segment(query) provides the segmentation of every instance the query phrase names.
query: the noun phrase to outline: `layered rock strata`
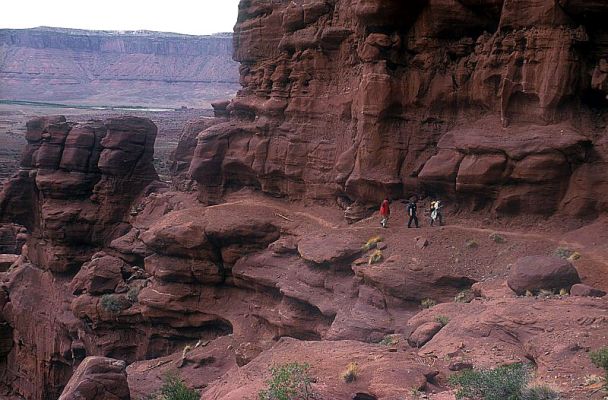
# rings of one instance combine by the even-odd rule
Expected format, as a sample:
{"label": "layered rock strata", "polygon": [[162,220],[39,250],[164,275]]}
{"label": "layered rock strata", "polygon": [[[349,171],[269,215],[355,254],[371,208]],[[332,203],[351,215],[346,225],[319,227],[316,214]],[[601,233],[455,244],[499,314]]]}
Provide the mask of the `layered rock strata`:
{"label": "layered rock strata", "polygon": [[190,171],[200,187],[202,201],[215,202],[230,188],[248,186],[279,196],[328,200],[341,199],[340,204],[377,202],[387,195],[398,198],[419,194],[449,196],[472,208],[488,208],[500,213],[552,213],[559,211],[579,215],[593,215],[604,210],[607,202],[605,119],[608,102],[606,58],[608,33],[600,21],[608,7],[600,3],[534,0],[475,1],[461,0],[423,0],[407,2],[370,0],[312,0],[278,3],[261,0],[241,1],[234,39],[234,58],[241,63],[241,90],[229,107],[231,120],[202,132]]}
{"label": "layered rock strata", "polygon": [[209,106],[210,102],[233,95],[238,90],[238,64],[231,59],[232,39],[230,33],[205,36],[199,36],[147,31],[94,31],[41,27],[29,29],[0,29],[0,99],[23,100],[82,105],[146,105],[165,108],[196,107]]}
{"label": "layered rock strata", "polygon": [[124,117],[73,125],[61,117],[45,117],[29,121],[26,137],[28,143],[24,151],[20,170],[6,185],[0,197],[0,220],[24,225],[30,233],[25,254],[35,265],[57,272],[67,272],[78,267],[118,232],[134,198],[157,176],[152,164],[155,138],[157,127],[147,119]]}

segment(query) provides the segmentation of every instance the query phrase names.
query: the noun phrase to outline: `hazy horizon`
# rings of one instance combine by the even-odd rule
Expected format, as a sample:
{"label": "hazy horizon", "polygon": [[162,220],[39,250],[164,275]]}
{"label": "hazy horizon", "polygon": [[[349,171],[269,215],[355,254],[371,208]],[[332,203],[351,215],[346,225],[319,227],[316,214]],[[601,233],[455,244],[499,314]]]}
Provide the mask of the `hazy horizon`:
{"label": "hazy horizon", "polygon": [[43,26],[49,27],[94,30],[121,31],[142,30],[177,33],[193,35],[206,35],[223,32],[232,32],[237,18],[239,0],[200,0],[196,2],[184,0],[174,0],[166,5],[140,0],[107,0],[103,2],[88,3],[65,0],[58,0],[51,2],[42,2],[38,0],[21,0],[4,5],[0,18],[0,29],[25,29]]}

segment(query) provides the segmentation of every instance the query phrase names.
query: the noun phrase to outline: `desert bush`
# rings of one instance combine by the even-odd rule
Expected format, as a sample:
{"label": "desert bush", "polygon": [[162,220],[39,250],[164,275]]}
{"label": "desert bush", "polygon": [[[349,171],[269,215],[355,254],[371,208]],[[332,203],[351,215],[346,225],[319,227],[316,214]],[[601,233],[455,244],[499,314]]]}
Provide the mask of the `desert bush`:
{"label": "desert bush", "polygon": [[475,297],[475,296],[471,289],[464,289],[455,296],[454,301],[454,302],[461,303],[468,303],[472,301]]}
{"label": "desert bush", "polygon": [[541,289],[538,294],[539,297],[544,298],[549,298],[554,296],[555,295],[555,291],[550,289]]}
{"label": "desert bush", "polygon": [[536,386],[534,387],[527,388],[523,390],[521,400],[559,400],[560,396],[554,391],[550,388],[546,386]]}
{"label": "desert bush", "polygon": [[506,239],[501,235],[497,233],[493,233],[489,235],[490,240],[491,240],[498,244],[501,244],[506,242]]}
{"label": "desert bush", "polygon": [[368,264],[371,265],[379,263],[383,260],[383,254],[381,250],[376,250],[370,255],[369,259]]}
{"label": "desert bush", "polygon": [[449,323],[449,319],[447,316],[443,315],[440,315],[435,318],[436,322],[437,322],[443,326],[445,326]]}
{"label": "desert bush", "polygon": [[557,257],[565,259],[568,259],[574,252],[573,250],[563,247],[558,247],[554,252],[553,254]]}
{"label": "desert bush", "polygon": [[350,383],[356,381],[358,376],[358,367],[357,363],[353,362],[352,362],[348,364],[347,369],[343,372],[341,376],[343,380],[347,383]]}
{"label": "desert bush", "polygon": [[477,249],[479,246],[478,242],[472,239],[470,239],[465,242],[465,246],[470,249]]}
{"label": "desert bush", "polygon": [[195,390],[188,388],[178,376],[172,373],[170,373],[165,376],[163,385],[156,394],[151,396],[151,400],[200,400],[200,394]]}
{"label": "desert bush", "polygon": [[571,262],[581,259],[581,254],[576,251],[575,251],[566,259]]}
{"label": "desert bush", "polygon": [[185,358],[187,354],[188,353],[192,350],[192,346],[188,345],[186,345],[183,349],[182,354],[182,358]]}
{"label": "desert bush", "polygon": [[137,303],[140,290],[136,287],[131,287],[127,293],[127,298],[132,304]]}
{"label": "desert bush", "polygon": [[599,368],[603,368],[606,374],[606,379],[608,382],[608,346],[604,346],[598,350],[590,353],[590,357],[593,364]]}
{"label": "desert bush", "polygon": [[583,386],[592,386],[600,384],[605,382],[605,378],[602,377],[597,375],[587,375],[586,377],[585,375],[583,382]]}
{"label": "desert bush", "polygon": [[120,313],[121,311],[130,307],[129,301],[122,296],[114,294],[107,294],[102,296],[101,301],[101,305],[105,310],[110,312],[116,314]]}
{"label": "desert bush", "polygon": [[271,379],[266,381],[267,389],[259,392],[258,396],[260,400],[309,400],[317,398],[312,390],[311,379],[308,374],[310,367],[308,364],[301,364],[296,362],[272,367],[270,370],[271,374]]}
{"label": "desert bush", "polygon": [[362,248],[364,251],[368,251],[376,247],[378,243],[383,242],[384,238],[380,236],[376,236],[371,238],[362,246]]}
{"label": "desert bush", "polygon": [[421,307],[425,309],[431,308],[437,304],[437,303],[435,300],[426,298],[428,299],[421,300]]}
{"label": "desert bush", "polygon": [[391,346],[397,344],[397,340],[394,336],[388,335],[387,334],[379,343],[379,344],[387,346]]}
{"label": "desert bush", "polygon": [[557,394],[549,388],[543,387],[527,387],[531,376],[529,367],[520,363],[503,366],[488,370],[468,370],[450,377],[450,383],[459,387],[456,393],[457,399],[494,400],[553,400],[559,398]]}

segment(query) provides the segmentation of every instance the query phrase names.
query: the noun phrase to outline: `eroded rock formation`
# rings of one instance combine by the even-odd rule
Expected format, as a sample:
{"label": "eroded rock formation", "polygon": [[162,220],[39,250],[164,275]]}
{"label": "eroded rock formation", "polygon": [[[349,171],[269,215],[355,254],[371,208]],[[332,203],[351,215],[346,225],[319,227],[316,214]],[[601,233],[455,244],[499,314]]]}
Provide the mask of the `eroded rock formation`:
{"label": "eroded rock formation", "polygon": [[8,222],[16,222],[26,227],[31,234],[25,255],[36,265],[57,272],[67,272],[78,267],[118,232],[133,200],[157,176],[152,164],[156,126],[147,119],[125,117],[76,125],[66,122],[65,117],[47,117],[29,121],[26,137],[29,143],[24,151],[20,170],[6,185],[0,197],[0,218]]}
{"label": "eroded rock formation", "polygon": [[606,81],[606,30],[599,21],[608,9],[603,3],[537,0],[474,1],[462,0],[378,1],[313,0],[273,3],[263,0],[247,0],[240,3],[239,20],[235,29],[235,59],[241,62],[242,89],[229,107],[232,120],[202,132],[190,171],[199,184],[203,201],[215,202],[231,187],[251,186],[274,195],[331,200],[338,197],[349,202],[376,203],[387,194],[398,198],[420,193],[447,195],[475,208],[488,207],[500,213],[552,213],[559,210],[576,215],[592,215],[606,208],[605,158],[608,153],[605,139]]}
{"label": "eroded rock formation", "polygon": [[89,357],[82,362],[59,398],[61,400],[131,400],[130,393],[127,382],[126,365],[123,361],[100,357]]}
{"label": "eroded rock formation", "polygon": [[[0,198],[0,219],[23,225],[15,228],[28,241],[14,264],[0,275],[0,393],[38,400],[54,399],[85,381],[105,391],[107,373],[124,388],[124,365],[131,392],[143,397],[158,389],[165,372],[177,373],[206,400],[255,398],[274,363],[310,362],[316,391],[329,398],[378,399],[407,398],[413,389],[445,393],[448,371],[532,360],[539,380],[549,380],[568,397],[595,399],[602,395],[581,383],[594,370],[586,351],[600,347],[606,330],[606,297],[594,298],[606,290],[606,219],[568,233],[491,232],[469,221],[439,228],[422,232],[404,228],[404,206],[395,202],[389,230],[355,218],[382,196],[404,197],[425,191],[450,196],[459,208],[485,208],[498,212],[596,214],[606,202],[604,111],[604,30],[598,17],[607,14],[601,2],[521,0],[299,1],[243,0],[235,40],[235,56],[241,63],[242,91],[233,102],[215,104],[217,119],[188,125],[173,158],[176,188],[189,189],[187,169],[198,185],[198,201],[195,194],[151,182],[157,177],[151,165],[155,128],[148,120],[126,118],[72,125],[59,116],[30,121],[21,171],[5,187]],[[580,251],[573,263],[549,259],[544,276],[528,274],[526,256],[553,254],[560,243]],[[350,385],[338,375],[351,361],[360,365],[360,377]],[[519,276],[530,296],[519,296],[505,284],[509,273]],[[124,361],[101,369],[98,380],[90,356],[110,357]],[[318,204],[336,201],[350,210],[349,226],[337,209]],[[573,288],[573,298],[551,292],[581,281],[589,286]]]}

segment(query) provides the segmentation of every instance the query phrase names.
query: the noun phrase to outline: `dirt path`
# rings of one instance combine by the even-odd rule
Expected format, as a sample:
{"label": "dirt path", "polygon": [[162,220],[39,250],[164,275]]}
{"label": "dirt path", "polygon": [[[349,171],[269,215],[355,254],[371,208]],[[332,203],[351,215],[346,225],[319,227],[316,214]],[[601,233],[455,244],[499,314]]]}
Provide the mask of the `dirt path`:
{"label": "dirt path", "polygon": [[[209,208],[224,207],[235,205],[261,206],[272,209],[277,217],[286,219],[297,222],[298,217],[303,218],[326,229],[349,231],[355,231],[375,229],[381,230],[381,228],[375,226],[376,216],[372,216],[360,221],[354,225],[345,225],[345,223],[337,223],[314,213],[314,207],[311,207],[311,212],[297,210],[301,205],[294,204],[296,209],[290,209],[280,205],[280,201],[261,197],[252,198],[248,197],[213,206]],[[457,225],[445,225],[442,229],[464,232],[479,233],[489,235],[495,233],[507,237],[518,239],[538,240],[552,243],[558,246],[567,247],[578,252],[583,257],[589,261],[603,265],[608,267],[608,253],[602,251],[598,251],[582,243],[573,241],[568,241],[560,237],[544,233],[513,231],[501,229],[485,228]],[[406,229],[404,225],[394,222],[395,226],[401,226]],[[422,228],[425,233],[429,231],[428,228]]]}

